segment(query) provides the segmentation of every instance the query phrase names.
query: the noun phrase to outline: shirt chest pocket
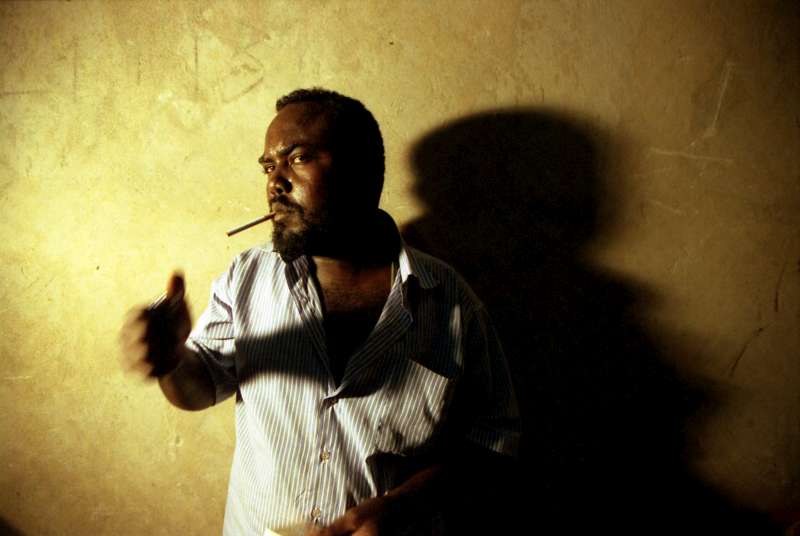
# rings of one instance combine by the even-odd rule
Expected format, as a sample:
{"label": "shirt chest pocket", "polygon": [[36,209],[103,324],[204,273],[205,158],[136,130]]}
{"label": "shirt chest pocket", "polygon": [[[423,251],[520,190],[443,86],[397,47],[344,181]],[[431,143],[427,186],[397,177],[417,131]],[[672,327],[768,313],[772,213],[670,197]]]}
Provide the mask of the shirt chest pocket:
{"label": "shirt chest pocket", "polygon": [[413,455],[427,451],[435,445],[444,425],[455,380],[433,371],[411,360],[407,360],[404,372],[393,384],[380,395],[380,403],[372,420],[375,447],[378,452],[402,455]]}

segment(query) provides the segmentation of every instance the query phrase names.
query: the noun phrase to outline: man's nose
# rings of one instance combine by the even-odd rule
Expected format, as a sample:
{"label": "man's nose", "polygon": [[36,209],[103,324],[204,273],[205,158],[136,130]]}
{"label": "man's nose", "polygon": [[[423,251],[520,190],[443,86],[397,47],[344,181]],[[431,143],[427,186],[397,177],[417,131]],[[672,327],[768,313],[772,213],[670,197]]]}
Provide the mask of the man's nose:
{"label": "man's nose", "polygon": [[282,165],[278,165],[269,176],[267,187],[267,193],[270,199],[280,195],[290,193],[292,189],[292,184],[290,179],[287,175],[285,167]]}

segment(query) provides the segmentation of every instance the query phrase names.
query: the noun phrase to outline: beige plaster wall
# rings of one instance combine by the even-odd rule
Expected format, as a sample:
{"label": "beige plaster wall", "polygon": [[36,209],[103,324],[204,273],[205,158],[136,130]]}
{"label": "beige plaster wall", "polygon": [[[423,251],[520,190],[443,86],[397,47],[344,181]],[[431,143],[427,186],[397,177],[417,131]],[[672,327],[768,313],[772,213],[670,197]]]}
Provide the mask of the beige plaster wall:
{"label": "beige plaster wall", "polygon": [[[715,393],[715,403],[685,422],[683,465],[713,493],[755,511],[791,510],[800,503],[800,90],[799,5],[792,1],[536,2],[512,1],[322,2],[293,0],[258,3],[45,2],[0,4],[0,183],[1,229],[0,380],[0,518],[23,534],[216,534],[220,531],[233,441],[232,401],[201,414],[182,413],[168,406],[153,386],[129,381],[118,369],[115,337],[126,308],[160,293],[171,268],[183,267],[195,316],[204,306],[211,279],[225,268],[235,253],[268,237],[268,225],[228,239],[223,232],[264,212],[264,185],[256,161],[275,98],[297,87],[322,85],[362,99],[381,122],[387,146],[387,180],[382,206],[402,224],[424,218],[429,207],[420,201],[411,149],[428,133],[447,123],[485,111],[525,109],[571,120],[597,135],[598,225],[580,247],[583,265],[635,284],[653,298],[637,317],[668,367]],[[466,214],[464,241],[481,240]],[[512,349],[516,371],[525,370],[522,357]],[[522,195],[509,213],[527,211]],[[517,380],[527,390],[533,379]]]}

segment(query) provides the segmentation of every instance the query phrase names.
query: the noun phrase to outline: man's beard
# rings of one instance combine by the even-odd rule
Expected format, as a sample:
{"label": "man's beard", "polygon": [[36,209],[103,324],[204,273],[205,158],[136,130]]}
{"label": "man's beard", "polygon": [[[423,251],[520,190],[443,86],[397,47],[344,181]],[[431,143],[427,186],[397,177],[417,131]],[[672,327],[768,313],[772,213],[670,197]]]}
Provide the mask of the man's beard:
{"label": "man's beard", "polygon": [[326,213],[307,214],[303,207],[289,201],[279,200],[272,204],[272,210],[278,207],[282,210],[292,214],[291,218],[299,220],[299,225],[288,228],[287,224],[281,221],[273,221],[272,239],[274,248],[280,255],[285,262],[290,262],[305,254],[310,254],[319,247],[329,241],[331,234],[331,226],[327,223],[328,218]]}

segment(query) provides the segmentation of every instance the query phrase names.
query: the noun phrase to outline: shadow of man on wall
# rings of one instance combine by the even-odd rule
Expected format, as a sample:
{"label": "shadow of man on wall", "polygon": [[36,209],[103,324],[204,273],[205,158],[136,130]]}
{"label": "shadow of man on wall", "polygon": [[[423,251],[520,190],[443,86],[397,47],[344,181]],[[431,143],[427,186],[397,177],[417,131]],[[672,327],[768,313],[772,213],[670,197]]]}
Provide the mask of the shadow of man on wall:
{"label": "shadow of man on wall", "polygon": [[502,490],[492,490],[473,505],[462,504],[462,533],[495,533],[522,528],[521,534],[575,534],[600,531],[615,534],[766,534],[758,516],[735,509],[689,474],[686,463],[685,430],[688,418],[713,402],[692,383],[678,375],[645,327],[644,312],[654,304],[654,294],[640,283],[598,266],[589,257],[589,249],[610,236],[624,192],[614,191],[607,163],[618,150],[615,140],[596,125],[560,112],[535,109],[510,109],[476,114],[444,125],[428,133],[413,146],[411,156],[415,177],[413,191],[426,211],[402,230],[406,242],[451,263],[466,279],[488,307],[509,360],[524,423],[520,458]]}

